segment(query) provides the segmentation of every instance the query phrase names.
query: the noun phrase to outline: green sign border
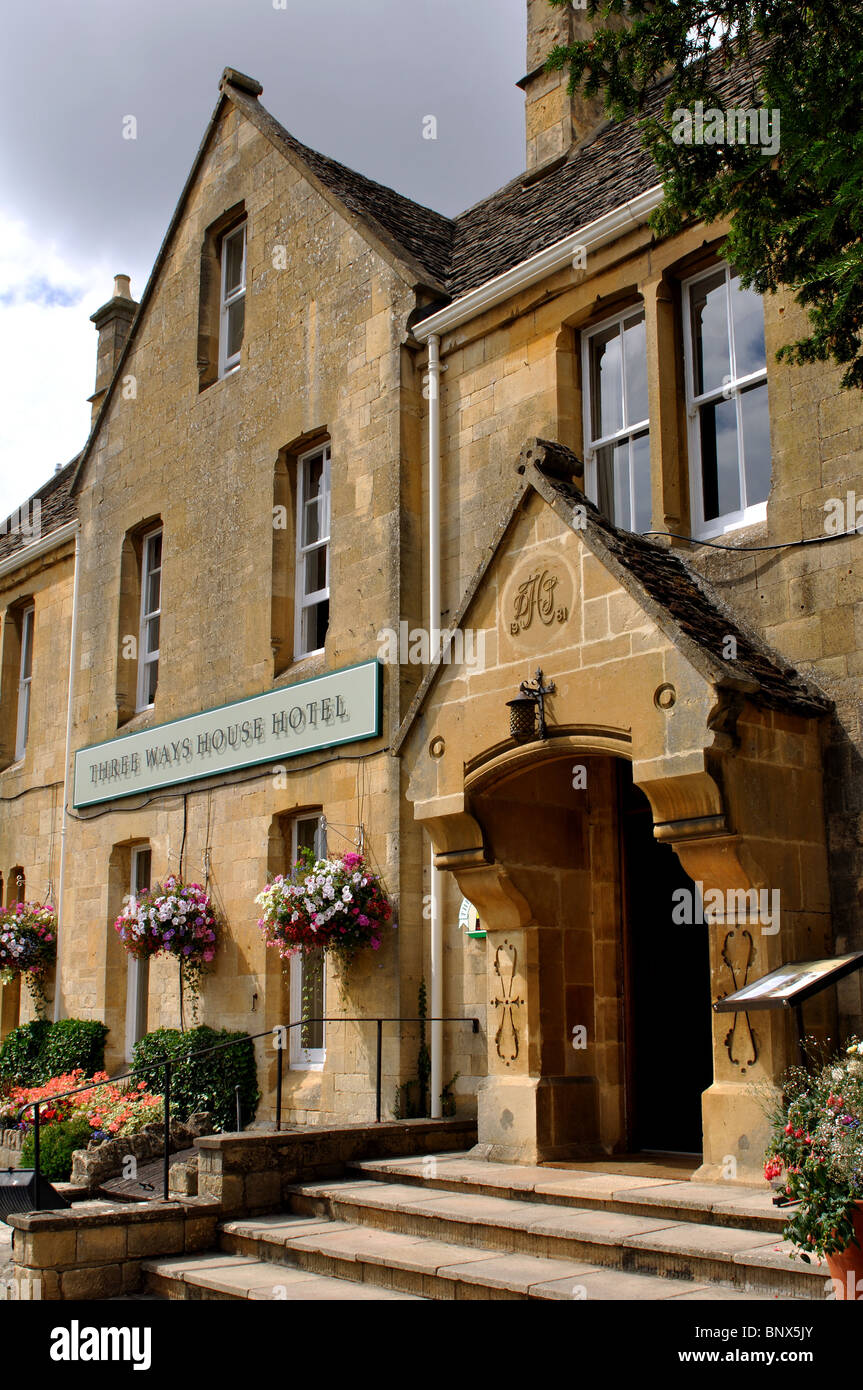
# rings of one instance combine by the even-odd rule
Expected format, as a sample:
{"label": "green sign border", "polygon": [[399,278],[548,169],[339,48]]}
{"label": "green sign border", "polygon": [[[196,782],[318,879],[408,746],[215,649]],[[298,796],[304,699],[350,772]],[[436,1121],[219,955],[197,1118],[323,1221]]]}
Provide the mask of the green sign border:
{"label": "green sign border", "polygon": [[[77,794],[77,759],[80,754],[115,746],[126,739],[174,727],[193,719],[225,709],[239,706],[275,693],[288,694],[304,685],[365,667],[375,667],[374,698],[374,729],[369,732],[318,744],[292,752],[288,751],[275,756],[286,760],[325,749],[363,741],[380,736],[382,721],[382,693],[381,662],[375,657],[346,667],[322,672],[289,685],[273,687],[255,695],[244,697],[154,725],[120,734],[114,738],[76,749],[73,756],[75,794]],[[214,768],[181,777],[177,780],[113,794],[97,800],[72,801],[73,809],[93,807],[135,796],[143,796],[202,779],[240,771],[274,761],[274,755],[225,768]]]}

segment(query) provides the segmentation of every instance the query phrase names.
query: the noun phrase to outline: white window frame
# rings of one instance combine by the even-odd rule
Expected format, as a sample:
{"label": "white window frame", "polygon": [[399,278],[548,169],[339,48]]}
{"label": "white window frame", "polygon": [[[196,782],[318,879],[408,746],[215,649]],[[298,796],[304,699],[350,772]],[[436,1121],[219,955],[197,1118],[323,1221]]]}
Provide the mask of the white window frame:
{"label": "white window frame", "polygon": [[[321,653],[325,648],[305,647],[305,618],[308,610],[330,598],[331,467],[330,445],[328,443],[301,454],[297,460],[297,504],[295,568],[295,630],[294,647],[296,659]],[[307,483],[307,464],[319,455],[323,457],[321,503],[321,535],[317,540],[307,545],[303,544]],[[305,588],[306,556],[323,547],[326,555],[326,583],[324,588],[306,593]]]}
{"label": "white window frame", "polygon": [[[597,454],[603,447],[629,441],[646,432],[650,444],[650,424],[649,415],[644,420],[628,425],[613,433],[593,439],[592,411],[593,389],[590,365],[590,341],[596,335],[639,315],[647,322],[643,303],[637,303],[582,331],[582,391],[585,476],[587,496],[599,507],[599,496]],[[635,516],[634,469],[630,466],[630,519]],[[626,375],[625,369],[622,374],[622,411],[624,422],[627,417]],[[620,519],[613,519],[613,524],[620,526]],[[651,460],[651,487],[652,483],[652,464]]]}
{"label": "white window frame", "polygon": [[[135,1044],[147,1033],[149,981],[149,958],[137,958],[129,956],[127,963],[126,1029],[126,1060],[131,1061]],[[134,910],[138,893],[149,889],[152,881],[152,851],[148,842],[131,847],[130,883],[128,899],[130,910]],[[146,854],[148,862],[145,885],[142,881],[141,865]]]}
{"label": "white window frame", "polygon": [[29,604],[20,613],[20,651],[15,760],[20,761],[25,755],[29,734],[32,676],[33,643],[35,620],[35,604]]}
{"label": "white window frame", "polygon": [[[326,1054],[326,1024],[322,1025],[322,1045],[319,1049],[302,1046],[302,989],[303,957],[301,952],[291,957],[290,966],[290,1022],[299,1026],[289,1028],[290,1038],[289,1065],[290,1069],[313,1070],[323,1070]],[[326,831],[323,817],[319,815],[311,816],[296,816],[291,825],[291,863],[296,863],[299,853],[299,827],[301,823],[316,822],[315,853],[317,858],[326,858]],[[326,955],[323,959],[324,999],[323,1013],[326,1013]]]}
{"label": "white window frame", "polygon": [[[697,539],[709,539],[765,521],[767,517],[767,500],[705,521],[704,516],[700,420],[700,406],[728,397],[736,401],[736,413],[740,495],[745,499],[746,475],[742,422],[742,393],[745,387],[767,382],[767,366],[738,379],[736,372],[736,351],[733,327],[731,293],[731,270],[728,262],[719,262],[683,282],[684,356],[692,534]],[[725,270],[726,316],[728,336],[730,379],[724,385],[695,395],[695,349],[692,326],[692,290],[700,281],[712,277],[720,268]]]}
{"label": "white window frame", "polygon": [[[141,593],[138,646],[138,675],[136,705],[136,713],[153,708],[154,701],[147,702],[148,667],[155,663],[157,667],[157,686],[161,643],[162,591],[162,575],[164,556],[164,532],[162,526],[156,526],[144,534],[141,541]],[[146,607],[150,575],[156,567],[150,565],[151,545],[158,536],[162,536],[162,554],[159,566],[159,606],[149,612]],[[153,651],[147,651],[146,644],[149,620],[159,618],[159,646]]]}
{"label": "white window frame", "polygon": [[[228,331],[228,312],[231,306],[246,296],[247,253],[246,221],[226,233],[221,242],[220,271],[219,357],[219,377],[222,378],[237,370],[240,366],[242,347],[229,357],[227,353]],[[240,283],[231,292],[226,292],[227,250],[228,244],[239,237],[242,238],[242,267]]]}

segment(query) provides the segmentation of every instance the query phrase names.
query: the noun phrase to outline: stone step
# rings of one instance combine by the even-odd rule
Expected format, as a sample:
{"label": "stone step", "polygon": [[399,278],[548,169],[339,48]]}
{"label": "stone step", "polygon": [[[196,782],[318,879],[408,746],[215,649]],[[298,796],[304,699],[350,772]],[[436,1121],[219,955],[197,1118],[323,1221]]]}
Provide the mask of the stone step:
{"label": "stone step", "polygon": [[356,1161],[347,1166],[359,1176],[388,1183],[395,1182],[433,1189],[566,1206],[761,1231],[780,1237],[788,1215],[772,1204],[773,1193],[768,1187],[732,1186],[614,1174],[594,1170],[557,1169],[550,1166],[512,1165],[479,1161],[463,1154],[449,1152],[418,1157]]}
{"label": "stone step", "polygon": [[232,1300],[325,1301],[416,1300],[415,1295],[323,1275],[300,1269],[224,1253],[211,1253],[202,1255],[169,1257],[147,1260],[142,1264],[147,1294],[171,1300],[220,1301]]}
{"label": "stone step", "polygon": [[[713,1288],[708,1284],[604,1267],[581,1260],[567,1260],[491,1250],[338,1221],[281,1214],[226,1222],[220,1227],[220,1244],[225,1251],[252,1261],[256,1270],[267,1264],[270,1270],[288,1268],[294,1278],[302,1279],[308,1273],[361,1283],[364,1288],[375,1288],[437,1300],[684,1300],[725,1299],[745,1301],[776,1296]],[[270,1283],[282,1276],[271,1272]]]}
{"label": "stone step", "polygon": [[546,1203],[535,1192],[531,1200],[448,1191],[406,1183],[359,1178],[294,1184],[290,1189],[291,1212],[489,1251],[587,1263],[591,1265],[794,1298],[825,1298],[827,1267],[812,1267],[791,1259],[791,1245],[765,1231],[587,1207]]}

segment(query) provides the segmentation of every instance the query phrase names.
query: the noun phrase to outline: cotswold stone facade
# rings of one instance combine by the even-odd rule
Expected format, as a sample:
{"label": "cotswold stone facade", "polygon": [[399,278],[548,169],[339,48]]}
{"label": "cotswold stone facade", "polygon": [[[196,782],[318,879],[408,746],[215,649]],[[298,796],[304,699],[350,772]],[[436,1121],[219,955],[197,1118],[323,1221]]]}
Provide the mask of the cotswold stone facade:
{"label": "cotswold stone facade", "polygon": [[[658,243],[646,225],[657,181],[632,128],[604,124],[540,70],[561,19],[535,0],[528,5],[528,173],[454,220],[426,210],[297,143],[262,106],[259,84],[231,69],[139,306],[124,276],[94,320],[100,339],[92,432],[82,452],[40,492],[42,539],[0,537],[0,861],[6,899],[62,896],[55,1009],[108,1023],[108,1066],[121,1071],[135,1035],[181,1020],[176,965],[160,960],[134,979],[112,925],[126,894],[173,871],[209,886],[226,927],[202,995],[201,1021],[257,1033],[297,1019],[301,988],[262,943],[254,897],[316,829],[330,853],[360,846],[387,883],[398,927],[352,969],[344,998],[330,976],[323,1002],[328,1016],[412,1018],[421,979],[439,984],[442,1014],[480,1022],[443,1024],[438,1079],[464,1117],[477,1113],[481,1152],[523,1161],[645,1149],[699,1153],[704,1178],[758,1173],[764,1122],[751,1091],[794,1059],[795,1037],[786,1013],[713,1014],[711,1003],[782,964],[862,948],[863,790],[858,684],[863,646],[860,537],[831,538],[829,501],[863,491],[863,403],[840,390],[834,369],[777,367],[774,352],[801,327],[791,302],[742,295],[720,260],[723,226],[694,227]],[[172,776],[139,792],[114,771],[84,798],[73,774],[91,745],[107,763],[144,730],[168,746],[180,721],[279,689],[289,710],[320,688],[302,683],[378,661],[381,696],[372,733],[340,739],[327,727],[306,753]],[[285,1118],[311,1124],[374,1116],[374,1024],[336,1021],[285,1069]],[[805,1026],[820,1033],[861,1027],[860,975],[806,1005]],[[384,1024],[384,1114],[416,1071],[417,1027]],[[548,685],[545,737],[513,738],[508,704],[540,668]],[[433,633],[457,628],[456,660],[390,659],[385,634]],[[34,609],[28,733],[21,743],[22,636]],[[275,1052],[260,1042],[261,1123],[273,1119]],[[30,1007],[10,985],[0,999],[4,1034]],[[724,894],[725,911],[699,914],[699,894]]]}

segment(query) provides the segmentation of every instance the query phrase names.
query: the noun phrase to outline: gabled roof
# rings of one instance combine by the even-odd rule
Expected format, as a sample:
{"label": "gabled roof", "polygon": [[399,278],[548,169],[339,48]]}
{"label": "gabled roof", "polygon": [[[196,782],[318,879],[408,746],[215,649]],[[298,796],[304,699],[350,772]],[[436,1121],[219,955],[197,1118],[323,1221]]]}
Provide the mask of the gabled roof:
{"label": "gabled roof", "polygon": [[[450,630],[460,629],[487,573],[530,494],[536,491],[685,656],[704,678],[717,687],[736,691],[758,706],[816,718],[828,713],[833,704],[755,633],[745,628],[716,592],[680,555],[642,536],[619,529],[609,522],[569,479],[583,470],[574,453],[560,443],[534,438],[524,446],[516,466],[522,480],[469,585]],[[391,747],[397,755],[441,670],[451,668],[451,663],[440,660],[431,665],[411,704]],[[721,656],[730,636],[736,640],[736,657],[728,660]]]}
{"label": "gabled roof", "polygon": [[118,363],[77,464],[71,486],[75,491],[101,423],[106,416],[141,322],[156,285],[214,131],[229,101],[244,112],[257,129],[298,166],[312,183],[354,223],[358,223],[387,258],[401,264],[403,273],[417,285],[440,295],[444,290],[437,273],[448,266],[451,250],[450,220],[376,183],[297,142],[257,100],[263,89],[258,82],[232,68],[225,68],[220,84],[220,97],[210,119],[158,253]]}
{"label": "gabled roof", "polygon": [[[377,249],[403,272],[428,301],[415,315],[415,322],[450,301],[502,273],[657,184],[657,171],[645,148],[635,119],[609,124],[541,177],[521,176],[455,218],[449,218],[374,181],[296,140],[260,103],[261,83],[229,67],[221,78],[219,101],[212,115],[156,259],[123,353],[80,458],[73,484],[74,490],[106,412],[177,228],[212,134],[228,101],[232,102]],[[711,84],[726,103],[753,99],[758,63],[741,60]],[[660,110],[665,94],[662,84],[649,95],[645,110]]]}
{"label": "gabled roof", "polygon": [[229,69],[223,79],[223,89],[258,129],[318,183],[324,192],[328,192],[386,242],[400,259],[413,264],[419,279],[426,278],[431,288],[442,290],[449,272],[452,258],[453,223],[448,217],[413,201],[395,191],[304,145],[289,133],[259,102],[254,89],[258,84]]}

